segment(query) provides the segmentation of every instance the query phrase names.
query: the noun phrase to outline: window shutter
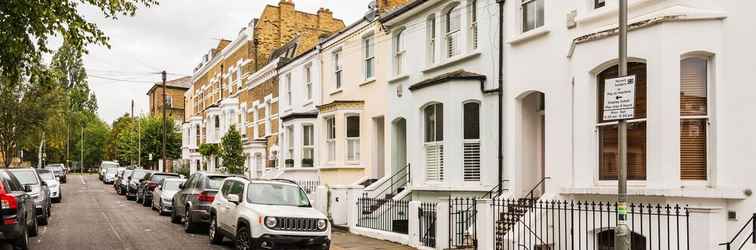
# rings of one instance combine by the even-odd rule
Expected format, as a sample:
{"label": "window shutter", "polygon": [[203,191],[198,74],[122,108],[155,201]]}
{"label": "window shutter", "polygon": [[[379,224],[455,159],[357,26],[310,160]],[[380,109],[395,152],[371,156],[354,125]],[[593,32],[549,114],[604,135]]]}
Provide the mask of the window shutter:
{"label": "window shutter", "polygon": [[680,163],[681,179],[686,180],[706,180],[707,176],[706,161],[707,163],[706,148],[706,121],[702,119],[685,119],[680,122],[681,127],[680,142],[680,152],[681,156]]}
{"label": "window shutter", "polygon": [[707,107],[707,70],[708,63],[707,59],[699,58],[689,58],[681,61],[680,76],[680,114],[681,118],[680,125],[680,178],[683,180],[707,180],[707,130],[708,116]]}
{"label": "window shutter", "polygon": [[464,181],[480,181],[480,142],[464,142]]}
{"label": "window shutter", "polygon": [[426,143],[426,175],[428,181],[444,181],[444,151],[443,144],[439,143]]}

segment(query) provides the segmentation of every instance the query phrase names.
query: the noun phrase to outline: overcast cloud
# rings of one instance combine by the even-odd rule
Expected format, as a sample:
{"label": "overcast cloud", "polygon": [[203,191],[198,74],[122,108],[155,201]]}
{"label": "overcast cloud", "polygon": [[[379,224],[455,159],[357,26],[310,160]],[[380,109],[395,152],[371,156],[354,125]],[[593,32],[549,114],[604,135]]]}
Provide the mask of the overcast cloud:
{"label": "overcast cloud", "polygon": [[[232,40],[241,28],[259,15],[266,4],[278,5],[279,0],[160,0],[160,6],[147,9],[139,9],[135,17],[121,17],[116,22],[102,18],[97,9],[89,8],[82,8],[82,13],[87,19],[96,23],[110,38],[111,49],[98,46],[89,46],[89,52],[83,59],[89,75],[89,83],[98,99],[100,117],[109,123],[130,110],[131,99],[135,101],[135,113],[148,112],[148,100],[146,94],[152,83],[161,80],[158,72],[164,69],[169,73],[168,79],[189,75],[198,63],[202,55],[217,44],[217,39],[224,38]],[[320,6],[332,9],[335,18],[341,18],[347,25],[357,20],[366,12],[369,0],[295,0],[296,9],[315,13]]]}

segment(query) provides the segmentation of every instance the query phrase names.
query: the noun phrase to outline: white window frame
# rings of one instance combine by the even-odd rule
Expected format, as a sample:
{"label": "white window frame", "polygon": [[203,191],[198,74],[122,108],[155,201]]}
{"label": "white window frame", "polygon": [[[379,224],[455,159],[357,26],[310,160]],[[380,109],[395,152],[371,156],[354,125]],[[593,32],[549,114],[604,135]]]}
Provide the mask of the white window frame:
{"label": "white window frame", "polygon": [[[444,129],[443,116],[443,104],[436,102],[423,106],[421,110],[421,115],[423,123],[422,130],[422,139],[425,155],[426,171],[425,176],[427,181],[432,182],[443,182],[445,178],[444,168],[445,166],[445,162],[444,141],[445,137],[443,134]],[[428,122],[426,119],[426,109],[431,106],[434,106],[434,124],[432,126],[434,138],[430,141],[426,141],[427,132],[426,127]],[[442,124],[441,131],[441,140],[438,140],[438,136],[439,132],[436,125],[439,121],[438,108],[435,107],[437,105],[441,105],[441,120]],[[435,162],[437,165],[435,169],[431,168]]]}
{"label": "white window frame", "polygon": [[[461,33],[462,25],[462,20],[461,15],[459,12],[460,7],[459,3],[456,2],[449,5],[443,12],[444,16],[444,30],[446,58],[451,58],[460,54],[461,52],[459,46],[460,39],[459,34]],[[459,26],[454,29],[452,20],[457,20]]]}
{"label": "white window frame", "polygon": [[[462,108],[463,122],[462,126],[463,144],[463,171],[464,175],[463,177],[464,181],[481,181],[481,137],[480,132],[482,131],[481,126],[483,124],[480,117],[482,105],[480,101],[474,100],[462,102]],[[469,104],[476,104],[478,107],[478,138],[473,138],[469,139],[464,137],[468,128],[464,118],[466,117],[465,106]]]}
{"label": "white window frame", "polygon": [[426,26],[427,46],[426,50],[427,56],[427,64],[432,65],[436,63],[436,54],[437,48],[436,50],[437,42],[437,27],[436,18],[435,14],[430,14],[426,20]]}
{"label": "white window frame", "polygon": [[394,34],[393,41],[393,46],[394,68],[394,75],[397,76],[404,74],[404,56],[406,53],[406,47],[404,39],[405,28],[401,28]]}
{"label": "white window frame", "polygon": [[292,93],[292,78],[291,73],[287,73],[285,76],[287,93],[287,105],[290,106],[292,105],[293,96]]}
{"label": "white window frame", "polygon": [[339,91],[342,87],[343,83],[343,74],[342,57],[341,59],[342,50],[340,49],[336,49],[332,54],[333,58],[334,70],[334,77],[335,89]]}
{"label": "white window frame", "polygon": [[369,80],[375,78],[375,71],[376,67],[375,62],[375,36],[371,33],[363,36],[362,40],[363,66],[363,72],[364,80]]}
{"label": "white window frame", "polygon": [[326,133],[326,141],[328,152],[328,162],[332,162],[336,161],[336,121],[335,116],[329,116],[324,118]]}
{"label": "white window frame", "polygon": [[469,13],[469,23],[468,32],[470,47],[472,50],[476,50],[479,44],[478,29],[479,13],[477,0],[470,0],[468,5],[469,9],[468,15]]}
{"label": "white window frame", "polygon": [[[347,162],[356,162],[360,161],[360,138],[362,134],[361,127],[362,122],[361,119],[360,114],[356,113],[352,113],[344,115],[344,122],[345,144],[346,149],[345,152],[345,157]],[[358,126],[358,137],[349,137],[348,131],[349,127],[349,118],[357,116]]]}
{"label": "white window frame", "polygon": [[[294,153],[295,135],[295,129],[293,125],[290,125],[286,126],[286,139],[287,156],[286,160],[292,160],[293,163],[291,167],[294,167],[296,164]],[[284,163],[284,166],[288,167],[290,166],[286,166],[286,163]]]}
{"label": "white window frame", "polygon": [[680,175],[680,180],[685,183],[700,183],[704,185],[713,180],[712,171],[714,161],[712,161],[713,157],[712,146],[712,120],[714,109],[714,97],[713,93],[714,71],[713,73],[714,65],[713,54],[691,53],[693,54],[686,54],[680,58],[680,63],[681,65],[683,60],[694,58],[706,61],[706,71],[707,75],[705,88],[707,93],[706,97],[707,101],[706,105],[707,109],[706,115],[688,115],[684,116],[680,113],[680,119],[679,123],[683,120],[704,120],[706,125],[705,129],[706,129],[705,133],[706,139],[705,144],[706,152],[705,150],[706,164],[706,180],[682,180]]}
{"label": "white window frame", "polygon": [[[521,0],[519,7],[520,8],[519,15],[520,28],[522,33],[537,29],[545,25],[546,5],[546,0]],[[533,27],[527,27],[527,23],[524,19],[526,15],[527,7],[525,7],[529,4],[533,4],[533,8],[535,8],[534,13],[534,18],[535,18],[534,22]],[[544,7],[543,14],[545,16],[539,16],[538,11],[538,2],[542,2]],[[541,22],[539,24],[539,17],[541,18]]]}
{"label": "white window frame", "polygon": [[[314,124],[310,123],[302,123],[302,150],[301,152],[302,156],[300,157],[302,160],[307,159],[305,156],[307,151],[310,151],[310,155],[313,162],[313,166],[314,168],[315,151],[315,147],[314,143],[315,137],[314,132],[315,134]],[[308,136],[308,127],[309,129],[309,139]],[[309,140],[309,144],[305,143]],[[302,164],[303,168],[305,166]]]}
{"label": "white window frame", "polygon": [[312,63],[307,63],[304,68],[305,88],[305,94],[306,100],[311,100],[312,98]]}

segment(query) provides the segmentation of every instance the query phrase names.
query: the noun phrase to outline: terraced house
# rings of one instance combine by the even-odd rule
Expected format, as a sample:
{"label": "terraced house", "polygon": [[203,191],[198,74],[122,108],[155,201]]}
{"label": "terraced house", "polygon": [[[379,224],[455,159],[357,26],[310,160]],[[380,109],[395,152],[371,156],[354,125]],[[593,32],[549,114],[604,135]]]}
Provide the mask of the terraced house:
{"label": "terraced house", "polygon": [[[188,161],[191,170],[215,170],[218,165],[218,157],[208,157],[204,160],[197,149],[203,144],[218,144],[222,136],[233,126],[241,132],[246,153],[250,153],[247,161],[251,169],[271,168],[278,164],[277,134],[278,130],[278,108],[277,79],[263,84],[250,84],[251,77],[276,57],[274,51],[295,38],[301,46],[286,56],[292,57],[314,46],[320,37],[334,32],[344,27],[343,21],[333,18],[332,12],[326,9],[321,9],[316,13],[307,13],[295,10],[295,4],[290,0],[282,0],[277,6],[267,5],[260,16],[241,29],[235,40],[222,40],[203,57],[200,64],[195,68],[192,78],[192,86],[186,94],[188,110],[182,132],[189,135],[184,141],[182,158]],[[255,154],[251,154],[253,148],[260,149]]]}

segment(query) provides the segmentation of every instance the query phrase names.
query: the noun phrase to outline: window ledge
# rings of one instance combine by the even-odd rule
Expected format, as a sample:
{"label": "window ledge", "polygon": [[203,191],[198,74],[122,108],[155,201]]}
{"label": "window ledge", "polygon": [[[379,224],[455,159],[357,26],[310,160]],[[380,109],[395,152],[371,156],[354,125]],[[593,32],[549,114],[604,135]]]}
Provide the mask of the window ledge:
{"label": "window ledge", "polygon": [[343,92],[343,89],[338,89],[334,91],[333,90],[330,94],[329,92],[329,95],[335,95]]}
{"label": "window ledge", "polygon": [[549,27],[545,26],[541,26],[541,27],[522,33],[516,35],[508,40],[507,43],[511,45],[515,45],[528,41],[544,36],[550,33]]}
{"label": "window ledge", "polygon": [[[726,199],[741,200],[747,198],[742,192],[732,189],[713,188],[693,187],[671,188],[655,188],[633,187],[628,187],[628,195],[635,196],[648,196],[669,197],[692,198]],[[561,191],[562,194],[585,195],[617,195],[617,187],[590,187],[588,188],[563,188]]]}
{"label": "window ledge", "polygon": [[481,55],[481,53],[478,49],[474,51],[466,54],[462,54],[451,58],[447,58],[447,60],[440,62],[437,63],[426,68],[421,71],[426,74],[448,66],[454,64],[463,62],[473,58],[475,58]]}
{"label": "window ledge", "polygon": [[494,186],[484,185],[474,185],[476,186],[468,185],[463,185],[455,184],[440,182],[427,182],[420,185],[410,185],[410,189],[413,191],[450,191],[473,192],[487,192],[491,190]]}
{"label": "window ledge", "polygon": [[403,74],[401,75],[395,76],[395,77],[389,80],[388,79],[388,83],[393,83],[404,80],[409,78],[409,75],[407,74]]}
{"label": "window ledge", "polygon": [[348,169],[364,169],[364,167],[357,165],[347,165],[341,166],[335,165],[332,165],[328,166],[321,166],[317,168],[320,169],[329,170]]}
{"label": "window ledge", "polygon": [[309,105],[313,104],[313,100],[311,99],[302,104],[302,107],[305,107]]}
{"label": "window ledge", "polygon": [[358,85],[361,87],[372,83],[376,81],[376,78],[374,77],[370,78],[369,78],[365,80],[361,83]]}
{"label": "window ledge", "polygon": [[285,109],[284,108],[283,113],[285,113],[292,112],[293,110],[293,108],[291,107],[289,107]]}

